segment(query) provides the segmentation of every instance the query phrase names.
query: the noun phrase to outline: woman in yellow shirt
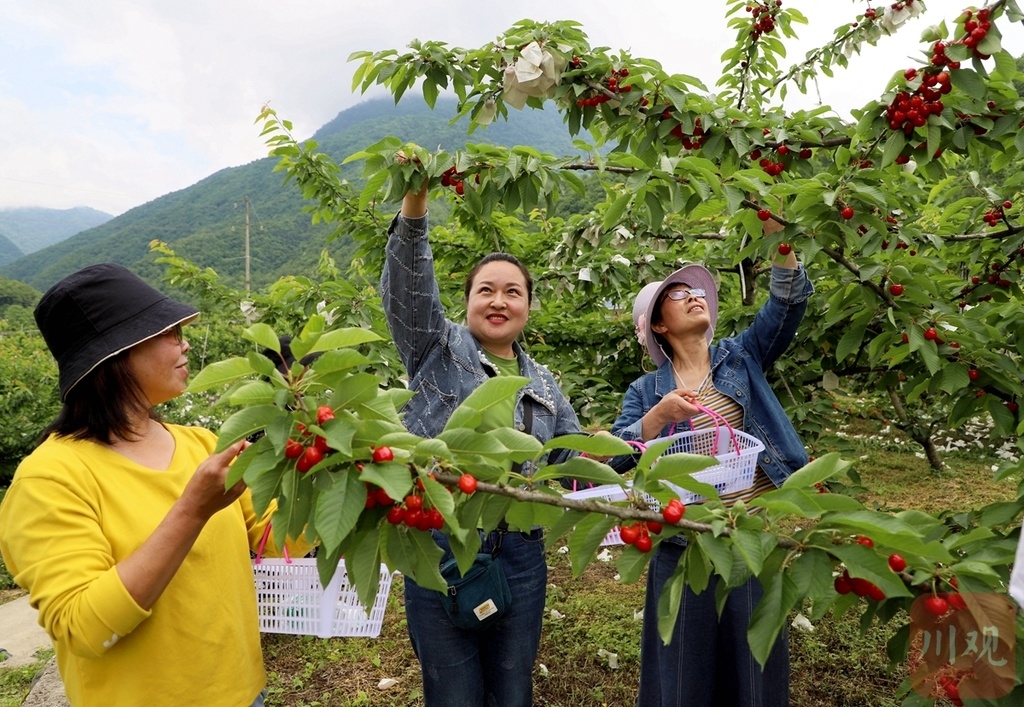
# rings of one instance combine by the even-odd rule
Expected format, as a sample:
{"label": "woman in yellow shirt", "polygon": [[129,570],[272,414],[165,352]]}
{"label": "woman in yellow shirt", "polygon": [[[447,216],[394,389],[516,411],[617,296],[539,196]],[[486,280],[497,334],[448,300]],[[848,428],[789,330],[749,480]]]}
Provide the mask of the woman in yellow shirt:
{"label": "woman in yellow shirt", "polygon": [[198,310],[167,298],[122,266],[100,263],[75,272],[47,290],[35,311],[36,321],[58,365],[62,410],[44,433],[45,440],[19,466],[0,510],[0,551],[16,582],[25,589],[54,645],[67,696],[74,707],[121,705],[194,705],[234,707],[262,704],[265,681],[249,550],[257,545],[268,519],[257,517],[242,481],[225,491],[227,469],[246,443],[240,442],[215,455],[216,436],[204,429],[164,424],[152,408],[181,394],[186,387],[189,345],[180,328],[198,316]]}

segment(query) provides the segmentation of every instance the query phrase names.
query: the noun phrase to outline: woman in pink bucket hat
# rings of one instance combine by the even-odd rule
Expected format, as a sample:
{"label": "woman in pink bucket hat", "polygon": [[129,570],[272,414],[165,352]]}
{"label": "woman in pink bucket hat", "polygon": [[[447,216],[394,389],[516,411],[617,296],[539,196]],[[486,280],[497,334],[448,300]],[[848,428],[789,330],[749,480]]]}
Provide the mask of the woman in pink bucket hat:
{"label": "woman in pink bucket hat", "polygon": [[[690,429],[714,426],[714,422],[696,406],[710,409],[733,427],[757,437],[766,447],[759,457],[752,487],[721,498],[727,505],[754,497],[781,484],[794,471],[809,462],[803,444],[766,379],[766,373],[792,343],[814,288],[792,252],[772,263],[769,298],[746,330],[712,343],[718,316],[718,291],[714,276],[703,265],[686,265],[659,282],[646,285],[637,296],[632,313],[637,336],[658,369],[634,381],[625,393],[622,412],[611,431],[624,440],[644,442]],[[737,577],[746,568],[735,567],[730,582],[733,586],[719,617],[715,588],[721,577],[712,576],[708,586],[698,595],[687,585],[670,643],[664,646],[658,632],[658,602],[664,586],[679,570],[689,538],[683,533],[658,542],[649,566],[642,633],[640,686],[637,704],[641,707],[739,705],[778,707],[788,705],[788,638],[784,631],[775,644],[763,672],[748,648],[746,634],[753,608],[764,592],[756,576]]]}

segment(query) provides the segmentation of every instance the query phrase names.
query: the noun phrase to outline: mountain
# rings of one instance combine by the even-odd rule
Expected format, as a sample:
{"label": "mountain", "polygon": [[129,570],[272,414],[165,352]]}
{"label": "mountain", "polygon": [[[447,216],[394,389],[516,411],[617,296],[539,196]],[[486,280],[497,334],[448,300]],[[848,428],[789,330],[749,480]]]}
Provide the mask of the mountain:
{"label": "mountain", "polygon": [[0,209],[0,265],[4,265],[46,247],[63,241],[76,234],[111,220],[112,215],[87,207],[76,207],[71,209],[21,208]]}
{"label": "mountain", "polygon": [[[204,267],[211,267],[232,284],[242,286],[245,272],[245,198],[249,198],[250,265],[251,281],[254,288],[274,281],[283,275],[305,272],[317,257],[331,228],[323,224],[312,225],[297,186],[282,184],[282,174],[272,171],[278,160],[270,157],[219,171],[189,187],[158,198],[101,224],[0,267],[0,275],[25,282],[41,291],[74,270],[91,263],[109,260],[126,265],[141,275],[155,280],[160,274],[147,245],[155,238],[168,243],[178,254]],[[391,135],[429,147],[454,151],[467,142],[530,146],[557,155],[577,154],[557,111],[510,111],[509,122],[499,121],[467,137],[466,119],[450,125],[456,109],[455,100],[439,100],[433,112],[420,100],[411,98],[396,105],[390,97],[366,101],[343,111],[313,134],[319,148],[340,163],[345,157]],[[357,179],[359,166],[349,166],[344,173],[348,179]],[[333,247],[337,258],[344,257],[345,243]]]}

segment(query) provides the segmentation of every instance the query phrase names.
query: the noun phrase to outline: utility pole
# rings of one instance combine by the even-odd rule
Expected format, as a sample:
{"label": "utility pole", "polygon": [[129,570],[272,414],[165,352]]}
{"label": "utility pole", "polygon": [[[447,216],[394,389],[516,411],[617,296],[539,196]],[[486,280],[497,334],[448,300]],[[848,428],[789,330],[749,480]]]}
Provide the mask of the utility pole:
{"label": "utility pole", "polygon": [[249,199],[247,195],[245,197],[245,291],[247,296],[249,295],[251,282],[250,279],[250,230],[249,207]]}

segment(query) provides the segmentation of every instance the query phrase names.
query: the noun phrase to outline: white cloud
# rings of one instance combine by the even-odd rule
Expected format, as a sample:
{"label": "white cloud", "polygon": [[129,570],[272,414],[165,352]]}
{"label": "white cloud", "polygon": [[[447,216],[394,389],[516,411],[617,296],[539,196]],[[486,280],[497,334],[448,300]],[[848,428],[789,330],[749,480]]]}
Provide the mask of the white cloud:
{"label": "white cloud", "polygon": [[[441,40],[459,46],[477,46],[493,39],[521,18],[579,20],[594,46],[609,46],[660,61],[668,71],[696,75],[713,90],[721,54],[735,41],[735,31],[727,28],[723,3],[680,3],[676,0],[651,0],[638,4],[569,0],[524,0],[504,4],[448,0],[415,4],[393,0],[357,4],[330,0],[306,0],[283,3],[264,0],[142,0],[127,4],[110,0],[0,3],[0,207],[29,205],[64,208],[83,204],[116,214],[196,182],[218,170],[264,157],[267,151],[254,120],[265,101],[294,124],[298,137],[308,136],[343,109],[365,99],[349,90],[355,65],[346,61],[352,51],[403,47],[413,38]],[[963,0],[930,0],[928,13],[882,44],[851,59],[851,69],[819,84],[822,101],[844,112],[879,95],[893,72],[919,62],[921,29],[961,11]],[[863,11],[863,3],[785,0],[810,18],[810,27],[796,27],[804,39],[791,48],[787,63],[797,63],[808,49],[829,39],[835,26]],[[1024,50],[1019,31],[1003,39],[1015,56]],[[791,91],[792,105],[812,106],[817,96],[796,99]]]}

